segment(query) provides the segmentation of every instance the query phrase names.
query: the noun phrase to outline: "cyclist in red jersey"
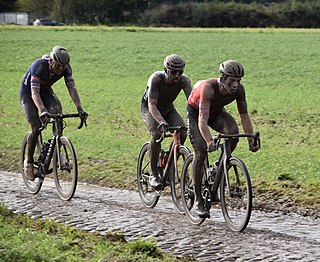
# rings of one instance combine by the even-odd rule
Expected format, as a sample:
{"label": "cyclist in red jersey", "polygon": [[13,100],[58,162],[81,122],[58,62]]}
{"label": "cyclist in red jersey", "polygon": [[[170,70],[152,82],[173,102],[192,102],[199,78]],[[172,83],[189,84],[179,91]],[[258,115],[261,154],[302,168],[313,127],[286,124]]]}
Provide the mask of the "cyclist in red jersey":
{"label": "cyclist in red jersey", "polygon": [[[235,119],[225,110],[224,106],[236,100],[238,112],[239,113],[244,132],[253,134],[253,130],[251,121],[247,111],[247,104],[245,94],[245,90],[243,86],[240,82],[244,74],[244,68],[240,63],[234,60],[229,60],[220,64],[219,70],[221,74],[221,78],[210,78],[205,80],[201,80],[197,82],[188,100],[188,132],[190,140],[194,150],[193,175],[193,181],[195,192],[196,201],[195,205],[197,214],[201,217],[210,217],[209,213],[205,208],[201,192],[202,174],[201,169],[208,151],[210,152],[216,149],[209,127],[220,133],[229,134],[238,134],[239,130]],[[249,149],[254,152],[258,151],[259,147],[253,145],[253,139],[248,137]],[[239,139],[233,139],[231,142],[231,151],[235,149]]]}
{"label": "cyclist in red jersey", "polygon": [[[49,56],[45,55],[40,59],[38,59],[31,64],[24,76],[22,82],[20,89],[20,102],[28,122],[31,128],[31,134],[28,139],[28,155],[24,162],[24,170],[27,178],[32,181],[35,179],[33,167],[33,156],[38,137],[40,133],[39,129],[41,125],[40,119],[45,123],[48,119],[48,114],[53,113],[55,114],[62,113],[62,107],[57,95],[53,92],[52,85],[63,77],[69,93],[78,111],[80,118],[84,120],[87,118],[88,114],[83,111],[78,93],[72,74],[72,70],[70,64],[70,57],[68,52],[64,47],[58,46],[54,46]],[[40,118],[38,112],[41,112]]]}
{"label": "cyclist in red jersey", "polygon": [[[150,177],[150,184],[157,189],[161,184],[157,166],[158,159],[161,145],[155,141],[160,138],[161,132],[167,131],[168,126],[186,126],[184,121],[175,108],[173,103],[179,94],[181,90],[183,90],[187,99],[192,91],[192,87],[190,79],[184,73],[185,62],[181,56],[174,54],[167,56],[164,60],[164,70],[155,72],[149,77],[146,90],[141,101],[141,115],[146,126],[151,135],[150,146],[149,151],[152,175]],[[187,136],[187,132],[181,132],[181,143],[183,144]]]}

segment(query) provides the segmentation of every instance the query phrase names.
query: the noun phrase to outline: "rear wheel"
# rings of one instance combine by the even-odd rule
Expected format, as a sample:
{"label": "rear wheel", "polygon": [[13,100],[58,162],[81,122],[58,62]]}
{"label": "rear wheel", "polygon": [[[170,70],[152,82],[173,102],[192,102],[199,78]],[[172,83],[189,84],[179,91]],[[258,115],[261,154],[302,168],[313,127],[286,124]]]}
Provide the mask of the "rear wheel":
{"label": "rear wheel", "polygon": [[[172,169],[175,171],[171,174],[171,189],[172,199],[175,207],[178,212],[182,214],[184,213],[184,209],[182,204],[181,189],[181,179],[182,169],[185,161],[188,156],[191,152],[188,148],[184,146],[180,146],[178,150],[177,159],[177,167]],[[172,160],[172,165],[174,165],[174,163]]]}
{"label": "rear wheel", "polygon": [[[55,147],[53,161],[53,171],[54,179],[56,187],[59,197],[63,200],[70,200],[74,195],[77,186],[78,174],[78,168],[75,150],[70,140],[66,137],[62,136],[59,140],[59,145]],[[59,150],[56,149],[59,148]]]}
{"label": "rear wheel", "polygon": [[137,168],[137,183],[139,195],[142,203],[145,207],[151,208],[155,207],[158,202],[160,196],[158,192],[151,186],[149,182],[149,178],[152,172],[151,171],[151,167],[150,160],[148,152],[149,142],[148,142],[143,145],[143,146],[140,151],[138,159]]}
{"label": "rear wheel", "polygon": [[[29,181],[24,172],[24,163],[27,158],[28,152],[28,137],[30,136],[31,132],[27,132],[23,139],[21,148],[20,157],[20,165],[22,177],[28,191],[33,194],[37,194],[40,190],[42,186],[43,180],[43,178],[36,177],[34,181]],[[37,161],[41,151],[41,145],[39,139],[38,139],[35,150],[34,155],[34,173],[37,174],[39,170],[39,167]]]}
{"label": "rear wheel", "polygon": [[[182,205],[184,209],[184,212],[186,215],[191,224],[195,225],[199,225],[203,223],[205,220],[205,218],[200,218],[197,214],[195,210],[195,195],[194,188],[192,180],[192,170],[193,158],[193,154],[190,154],[186,159],[182,170],[181,183],[181,194],[182,198],[181,199]],[[202,169],[204,173],[204,165]],[[205,173],[203,177],[205,178]]]}
{"label": "rear wheel", "polygon": [[226,222],[229,228],[234,231],[243,231],[247,226],[249,222],[251,216],[252,208],[252,189],[250,177],[247,169],[244,163],[240,159],[236,158],[231,158],[227,166],[228,169],[227,174],[227,181],[225,177],[222,177],[220,192],[221,204],[222,211]]}

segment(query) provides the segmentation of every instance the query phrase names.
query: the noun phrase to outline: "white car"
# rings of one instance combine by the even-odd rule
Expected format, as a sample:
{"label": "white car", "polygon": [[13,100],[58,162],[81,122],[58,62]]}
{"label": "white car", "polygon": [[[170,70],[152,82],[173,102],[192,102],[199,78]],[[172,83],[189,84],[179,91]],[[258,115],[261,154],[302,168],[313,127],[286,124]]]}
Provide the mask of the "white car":
{"label": "white car", "polygon": [[41,18],[43,19],[36,19],[33,23],[34,26],[42,26],[40,25],[45,26],[64,26],[64,23],[56,21],[56,20],[45,18]]}

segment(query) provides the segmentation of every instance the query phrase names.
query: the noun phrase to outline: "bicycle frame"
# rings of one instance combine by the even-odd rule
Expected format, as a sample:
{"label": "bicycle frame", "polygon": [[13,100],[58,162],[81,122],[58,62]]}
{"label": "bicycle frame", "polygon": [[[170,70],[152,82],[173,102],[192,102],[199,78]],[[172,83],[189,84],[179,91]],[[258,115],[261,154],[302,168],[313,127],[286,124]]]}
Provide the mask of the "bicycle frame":
{"label": "bicycle frame", "polygon": [[[45,175],[50,173],[53,171],[49,169],[49,167],[53,156],[54,148],[59,145],[59,140],[62,135],[64,127],[63,126],[63,119],[66,118],[79,117],[79,115],[77,114],[65,114],[67,115],[59,114],[51,114],[50,117],[54,120],[47,122],[49,123],[43,123],[41,127],[38,129],[41,131],[39,136],[38,139],[41,146],[42,144],[42,149],[44,145],[43,143],[42,132],[47,126],[47,124],[53,124],[53,132],[55,133],[52,138],[50,142],[48,150],[46,153],[45,159],[39,163],[38,164],[39,175],[40,175],[42,179],[43,179]],[[84,122],[82,120],[78,129],[82,127]],[[60,163],[60,154],[58,154],[58,160]],[[59,152],[59,148],[57,148],[57,152]],[[61,125],[61,128],[59,128],[59,125]]]}
{"label": "bicycle frame", "polygon": [[[73,197],[76,189],[78,177],[78,167],[76,153],[72,143],[67,137],[62,135],[63,131],[67,124],[63,120],[64,118],[79,117],[79,114],[48,114],[49,121],[45,123],[39,128],[40,133],[37,142],[37,146],[36,159],[34,159],[34,179],[28,179],[25,174],[24,169],[24,163],[27,157],[28,143],[28,139],[31,133],[30,131],[26,133],[22,142],[20,157],[20,163],[24,182],[28,191],[33,194],[37,194],[41,188],[46,175],[52,173],[57,192],[61,199],[67,201]],[[47,143],[43,141],[43,136],[42,132],[50,122],[53,126],[53,134],[52,139],[49,139]],[[86,124],[86,118],[82,119],[78,129],[82,128],[83,124]],[[50,169],[51,162],[53,167]]]}
{"label": "bicycle frame", "polygon": [[[182,214],[184,211],[181,203],[180,186],[181,181],[179,172],[183,165],[184,161],[190,153],[189,149],[181,144],[180,132],[187,129],[184,127],[179,126],[175,127],[169,127],[166,132],[162,132],[160,138],[155,143],[161,143],[165,137],[171,137],[172,139],[169,149],[166,153],[167,153],[166,163],[165,164],[159,154],[158,161],[158,172],[161,177],[161,185],[157,188],[152,187],[149,182],[152,173],[150,159],[148,152],[149,150],[150,142],[146,142],[142,147],[139,154],[137,166],[137,182],[139,194],[142,203],[145,207],[152,208],[156,205],[164,189],[168,186],[170,186],[172,199],[177,211]],[[167,133],[168,130],[171,133]],[[163,149],[159,152],[163,151]]]}
{"label": "bicycle frame", "polygon": [[[219,164],[217,170],[216,177],[214,178],[214,182],[211,188],[211,193],[216,193],[218,190],[220,183],[221,177],[224,176],[226,181],[228,192],[229,194],[230,192],[230,185],[227,173],[227,164],[229,160],[232,156],[230,145],[230,140],[233,138],[247,137],[245,138],[251,137],[255,139],[254,145],[255,144],[256,146],[258,142],[260,148],[260,135],[258,131],[255,135],[245,134],[232,134],[228,135],[220,134],[219,133],[217,137],[214,137],[215,143],[217,144],[217,148],[221,148],[221,152],[218,161]],[[209,166],[209,158],[207,154],[206,161],[205,159],[208,168]],[[220,140],[223,138],[224,139],[224,143],[220,144]],[[207,181],[208,179],[208,171],[206,170]]]}
{"label": "bicycle frame", "polygon": [[[221,207],[224,218],[229,228],[234,231],[240,232],[244,230],[248,224],[250,219],[252,207],[252,188],[250,176],[247,168],[244,162],[239,158],[232,155],[230,143],[232,139],[237,139],[240,137],[254,138],[254,146],[260,145],[260,138],[259,133],[254,134],[233,134],[229,135],[219,134],[213,138],[217,149],[221,149],[220,155],[212,170],[209,164],[209,159],[207,155],[200,171],[202,176],[201,192],[205,209],[209,212],[212,204],[219,202]],[[194,154],[190,154],[187,158],[183,166],[181,182],[182,206],[189,221],[194,225],[201,225],[209,216],[200,216],[195,205],[195,189],[193,183],[193,170]],[[220,199],[217,193],[219,189]],[[220,143],[221,138],[225,140]]]}
{"label": "bicycle frame", "polygon": [[[177,154],[178,150],[181,145],[180,134],[177,130],[176,131],[175,129],[173,134],[167,134],[163,136],[166,137],[173,137],[173,141],[171,145],[170,146],[168,159],[166,164],[162,178],[162,183],[164,183],[167,179],[169,175],[169,168],[173,160],[173,163],[175,168],[175,172],[177,172]],[[160,142],[160,140],[157,140],[157,142]],[[162,138],[161,141],[163,140]]]}

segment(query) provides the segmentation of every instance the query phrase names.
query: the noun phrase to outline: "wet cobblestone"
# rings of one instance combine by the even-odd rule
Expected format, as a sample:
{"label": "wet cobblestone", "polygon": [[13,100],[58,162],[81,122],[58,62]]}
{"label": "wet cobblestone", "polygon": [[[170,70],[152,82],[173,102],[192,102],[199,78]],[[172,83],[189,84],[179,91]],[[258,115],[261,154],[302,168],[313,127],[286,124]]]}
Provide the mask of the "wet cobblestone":
{"label": "wet cobblestone", "polygon": [[0,176],[1,181],[0,190],[0,201],[6,203],[10,209],[17,213],[27,214],[34,218],[48,218],[61,223],[91,232],[97,232],[104,234],[109,231],[122,231],[128,241],[143,237],[154,237],[163,251],[179,256],[190,256],[202,261],[320,261],[320,220],[301,216],[297,214],[282,214],[278,212],[269,212],[253,211],[252,217],[247,229],[242,233],[231,232],[226,226],[220,209],[212,209],[211,218],[199,226],[192,226],[183,215],[179,215],[175,210],[169,197],[161,196],[159,202],[155,208],[151,209],[144,208],[141,203],[137,192],[131,191],[107,188],[84,184],[79,184],[74,198],[68,202],[60,200],[56,193],[53,182],[49,179],[45,179],[43,187],[37,195],[29,194],[26,190],[21,177],[17,174],[2,172]]}

